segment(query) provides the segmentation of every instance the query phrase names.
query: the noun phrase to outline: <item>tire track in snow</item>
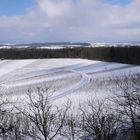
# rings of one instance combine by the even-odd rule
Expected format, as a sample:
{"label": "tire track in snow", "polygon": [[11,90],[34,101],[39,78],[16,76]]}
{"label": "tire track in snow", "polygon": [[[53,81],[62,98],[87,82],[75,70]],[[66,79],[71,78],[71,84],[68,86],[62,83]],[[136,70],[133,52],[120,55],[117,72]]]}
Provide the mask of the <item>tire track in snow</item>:
{"label": "tire track in snow", "polygon": [[61,98],[70,94],[71,94],[76,90],[80,88],[86,84],[88,84],[90,81],[90,76],[85,73],[83,73],[72,70],[72,72],[76,73],[81,75],[81,80],[77,83],[60,91],[54,93],[54,97],[51,98],[51,100],[55,100],[59,98]]}
{"label": "tire track in snow", "polygon": [[124,66],[116,68],[107,69],[95,72],[87,72],[88,75],[95,74],[100,74],[108,72],[119,71],[117,70],[122,70],[130,68],[140,67],[136,65],[127,65],[125,66]]}
{"label": "tire track in snow", "polygon": [[[81,74],[81,78],[82,77],[80,81],[76,84],[68,88],[65,88],[65,89],[54,93],[54,97],[51,98],[51,100],[55,100],[59,98],[61,98],[70,94],[72,94],[72,93],[86,84],[88,84],[90,82],[91,78],[89,75],[90,73],[83,72],[79,72],[75,70],[71,70],[75,73]],[[127,65],[122,67],[116,68],[108,69],[96,72],[92,72],[95,74],[99,74],[98,73],[100,74],[106,72],[111,72],[116,70],[127,69],[125,68],[135,67],[131,65]]]}

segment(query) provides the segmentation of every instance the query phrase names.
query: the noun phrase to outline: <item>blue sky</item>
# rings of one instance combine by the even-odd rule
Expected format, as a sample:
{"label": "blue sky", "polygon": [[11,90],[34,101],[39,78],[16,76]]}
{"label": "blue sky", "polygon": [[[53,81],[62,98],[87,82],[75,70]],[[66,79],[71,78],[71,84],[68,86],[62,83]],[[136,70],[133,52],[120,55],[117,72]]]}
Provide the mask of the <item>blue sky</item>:
{"label": "blue sky", "polygon": [[82,42],[119,42],[140,41],[140,14],[140,0],[0,0],[0,42],[59,42],[63,41]]}
{"label": "blue sky", "polygon": [[[35,6],[36,0],[0,0],[0,15],[8,16],[12,16],[23,15],[27,12],[28,8],[32,7],[34,4]],[[114,4],[114,5],[118,4],[121,5],[125,5],[129,4],[132,0],[104,0],[105,3]],[[73,0],[76,1],[80,1],[78,0]]]}
{"label": "blue sky", "polygon": [[35,0],[0,0],[0,15],[9,16],[14,16],[21,15],[25,14],[28,9],[28,8],[32,7],[35,3]]}
{"label": "blue sky", "polygon": [[121,5],[125,5],[129,4],[132,0],[105,0],[106,3],[115,4],[113,5],[117,4]]}

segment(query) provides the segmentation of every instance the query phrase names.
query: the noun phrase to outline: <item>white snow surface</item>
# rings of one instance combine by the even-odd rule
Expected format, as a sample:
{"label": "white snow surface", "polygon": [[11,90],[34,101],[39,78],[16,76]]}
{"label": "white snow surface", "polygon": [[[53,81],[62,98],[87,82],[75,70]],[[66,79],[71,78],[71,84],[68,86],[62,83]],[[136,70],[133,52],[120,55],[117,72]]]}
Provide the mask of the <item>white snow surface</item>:
{"label": "white snow surface", "polygon": [[130,65],[126,64],[112,63],[106,62],[96,61],[81,59],[33,59],[29,60],[0,60],[0,92],[3,96],[15,101],[15,100],[20,99],[21,104],[25,98],[25,93],[30,89],[43,86],[47,86],[54,89],[51,90],[54,91],[51,100],[58,104],[68,99],[72,100],[76,104],[87,99],[95,96],[102,97],[106,96],[109,93],[100,91],[98,94],[93,91],[97,88],[93,82],[96,79],[107,79],[111,77],[127,75],[127,74],[140,72],[140,66]]}
{"label": "white snow surface", "polygon": [[2,60],[4,61],[0,61],[0,78],[3,74],[4,75],[13,71],[21,68],[35,61],[36,60],[25,60],[27,61],[23,60],[12,60],[14,61],[10,60]]}

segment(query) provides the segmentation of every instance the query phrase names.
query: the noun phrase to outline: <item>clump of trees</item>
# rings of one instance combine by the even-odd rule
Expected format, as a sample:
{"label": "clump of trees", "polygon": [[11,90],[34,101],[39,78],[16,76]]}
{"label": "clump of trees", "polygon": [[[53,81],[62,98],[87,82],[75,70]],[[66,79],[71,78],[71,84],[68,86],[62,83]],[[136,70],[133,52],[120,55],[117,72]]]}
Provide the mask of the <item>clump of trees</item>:
{"label": "clump of trees", "polygon": [[[130,140],[140,140],[140,74],[132,74],[134,75],[125,76],[121,78],[116,78],[110,82],[114,83],[116,86],[116,90],[115,97],[110,99],[103,100],[97,99],[91,99],[79,105],[77,111],[73,110],[72,103],[69,101],[62,105],[56,105],[52,103],[51,97],[52,95],[48,92],[49,88],[41,89],[43,88],[38,88],[36,94],[29,90],[27,94],[27,101],[26,106],[20,107],[14,106],[13,110],[5,107],[11,103],[7,101],[1,101],[0,106],[0,138],[4,140],[25,140],[29,139],[34,140],[53,140],[62,139],[75,140],[79,139],[84,140]],[[122,92],[117,93],[118,89]]]}
{"label": "clump of trees", "polygon": [[135,64],[140,64],[140,48],[139,46],[135,46],[115,47],[109,47],[105,46],[107,47],[94,47],[96,48],[90,47],[83,47],[73,48],[55,49],[48,49],[30,48],[26,48],[28,49],[22,48],[0,49],[0,58],[3,59],[29,59],[48,58],[80,58],[105,61],[113,62],[117,62]]}

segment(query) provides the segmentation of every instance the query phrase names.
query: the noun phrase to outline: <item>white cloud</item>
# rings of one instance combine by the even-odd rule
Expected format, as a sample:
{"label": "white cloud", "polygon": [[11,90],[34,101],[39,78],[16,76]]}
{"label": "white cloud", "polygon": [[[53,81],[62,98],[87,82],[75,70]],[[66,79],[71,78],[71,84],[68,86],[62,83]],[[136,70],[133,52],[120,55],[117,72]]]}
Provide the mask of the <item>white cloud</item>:
{"label": "white cloud", "polygon": [[[133,0],[130,4],[121,6],[122,5],[111,5],[103,2],[105,0],[37,0],[35,7],[31,8],[27,14],[23,16],[13,16],[15,17],[1,16],[0,19],[0,36],[1,40],[25,41],[138,41],[140,34],[140,0]],[[14,36],[10,37],[12,33]]]}
{"label": "white cloud", "polygon": [[71,1],[67,0],[68,1],[64,0],[54,0],[56,1],[52,0],[38,0],[38,2],[39,10],[48,16],[48,18],[53,19],[57,18],[58,17],[60,18],[61,17],[67,14],[68,14],[69,11],[71,7],[70,8],[71,4]]}

